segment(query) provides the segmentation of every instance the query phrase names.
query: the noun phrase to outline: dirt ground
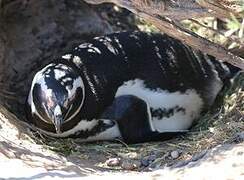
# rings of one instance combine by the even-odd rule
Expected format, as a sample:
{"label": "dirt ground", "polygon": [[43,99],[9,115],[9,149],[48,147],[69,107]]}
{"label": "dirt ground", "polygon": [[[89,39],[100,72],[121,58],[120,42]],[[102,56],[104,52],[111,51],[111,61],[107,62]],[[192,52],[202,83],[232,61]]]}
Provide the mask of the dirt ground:
{"label": "dirt ground", "polygon": [[[27,40],[33,43],[24,45],[22,39],[30,32],[28,21],[24,21],[24,26],[18,18],[18,30],[7,31],[9,36],[21,30],[21,33],[12,39],[15,43],[8,42],[6,47],[14,50],[4,55],[10,60],[4,63],[5,71],[0,70],[0,83],[1,87],[0,94],[1,103],[0,108],[0,178],[13,179],[45,179],[49,177],[62,178],[93,178],[98,176],[105,178],[123,177],[134,178],[139,176],[144,179],[158,179],[162,178],[169,179],[187,179],[191,178],[208,179],[241,179],[244,174],[244,143],[244,74],[237,77],[232,87],[226,88],[216,101],[215,105],[210,112],[203,116],[193,128],[187,134],[168,141],[128,145],[120,141],[108,142],[81,143],[73,139],[54,139],[40,134],[32,127],[24,122],[23,104],[31,77],[36,68],[47,62],[52,58],[61,53],[59,48],[66,46],[63,50],[72,46],[67,40],[71,40],[72,44],[78,44],[76,37],[84,36],[91,31],[95,34],[102,34],[115,31],[140,29],[145,30],[153,30],[151,26],[142,22],[139,18],[135,17],[129,12],[110,5],[90,7],[83,5],[79,8],[92,9],[85,11],[74,10],[71,8],[68,12],[67,8],[75,5],[71,3],[67,5],[64,1],[59,1],[59,7],[49,9],[54,17],[58,17],[66,7],[67,13],[71,13],[72,23],[64,17],[60,23],[54,19],[46,21],[50,17],[33,17],[32,22],[45,24],[44,28],[36,30],[34,34],[29,35]],[[82,24],[74,18],[79,19],[85,15],[90,17],[81,19],[86,22],[94,18],[99,25],[94,29],[88,24]],[[26,65],[16,71],[8,68],[12,68],[11,64],[15,64],[16,57],[20,58]],[[34,44],[40,42],[36,38],[39,31],[41,37],[47,38],[49,44]],[[68,22],[76,26],[79,30],[71,30],[62,25]],[[29,6],[35,9],[37,5],[46,6],[45,1],[39,1]],[[14,27],[13,22],[8,21],[9,28]],[[54,42],[47,34],[54,34]],[[29,49],[33,50],[32,57],[28,55]],[[49,32],[43,32],[45,26],[49,28]],[[40,56],[41,51],[45,56]],[[10,82],[6,87],[6,82]],[[79,32],[80,27],[83,31]],[[29,13],[28,9],[24,11]]]}

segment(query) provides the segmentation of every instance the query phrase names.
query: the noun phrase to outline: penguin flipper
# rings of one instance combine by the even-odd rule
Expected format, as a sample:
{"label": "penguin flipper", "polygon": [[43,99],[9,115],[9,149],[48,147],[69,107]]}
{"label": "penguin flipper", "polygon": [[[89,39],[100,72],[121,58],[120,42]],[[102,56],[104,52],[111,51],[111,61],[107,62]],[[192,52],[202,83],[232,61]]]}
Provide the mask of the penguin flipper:
{"label": "penguin flipper", "polygon": [[185,132],[157,132],[154,128],[151,119],[151,113],[147,103],[143,100],[135,96],[131,95],[124,95],[118,97],[113,101],[112,105],[108,107],[104,113],[102,114],[102,118],[107,119],[111,119],[117,122],[120,132],[124,142],[129,144],[134,143],[138,143],[152,141],[160,141],[169,139]]}

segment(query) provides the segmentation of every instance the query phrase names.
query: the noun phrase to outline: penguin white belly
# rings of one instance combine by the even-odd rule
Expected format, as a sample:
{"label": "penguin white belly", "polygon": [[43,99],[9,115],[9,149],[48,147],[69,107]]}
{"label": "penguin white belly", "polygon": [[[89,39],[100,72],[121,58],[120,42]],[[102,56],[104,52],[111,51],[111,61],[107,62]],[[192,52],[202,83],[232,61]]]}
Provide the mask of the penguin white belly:
{"label": "penguin white belly", "polygon": [[126,82],[121,86],[117,89],[116,97],[123,95],[133,95],[143,100],[148,104],[150,111],[148,111],[150,117],[149,119],[152,130],[157,130],[158,132],[177,131],[187,130],[192,124],[195,119],[199,118],[201,111],[203,107],[203,101],[198,93],[193,89],[187,89],[184,93],[178,92],[170,92],[166,90],[159,89],[153,90],[146,88],[144,81],[139,79],[134,79],[136,80],[131,80]]}

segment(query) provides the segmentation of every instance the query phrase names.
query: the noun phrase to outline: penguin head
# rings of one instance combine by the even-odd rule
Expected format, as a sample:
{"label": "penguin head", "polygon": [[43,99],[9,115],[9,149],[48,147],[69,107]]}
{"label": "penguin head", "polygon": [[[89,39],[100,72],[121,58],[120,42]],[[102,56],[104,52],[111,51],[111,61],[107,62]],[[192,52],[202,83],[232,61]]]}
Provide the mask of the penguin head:
{"label": "penguin head", "polygon": [[79,75],[73,68],[61,63],[55,64],[53,63],[48,65],[38,72],[34,76],[28,98],[28,103],[31,108],[32,117],[34,114],[40,122],[33,122],[36,124],[46,124],[51,125],[53,130],[58,134],[62,133],[62,126],[64,123],[69,121],[77,115],[82,107],[84,101],[85,91],[84,85],[82,79]]}

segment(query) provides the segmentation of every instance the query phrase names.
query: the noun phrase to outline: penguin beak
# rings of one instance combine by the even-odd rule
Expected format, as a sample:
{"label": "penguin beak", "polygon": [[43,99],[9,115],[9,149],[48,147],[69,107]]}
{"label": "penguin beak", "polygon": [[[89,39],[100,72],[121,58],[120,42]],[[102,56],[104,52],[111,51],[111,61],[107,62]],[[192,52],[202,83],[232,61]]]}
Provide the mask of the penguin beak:
{"label": "penguin beak", "polygon": [[61,107],[58,105],[56,105],[54,109],[51,113],[52,113],[52,116],[50,116],[55,127],[55,129],[57,134],[61,134],[62,133],[61,128],[64,121],[63,114],[61,110]]}
{"label": "penguin beak", "polygon": [[61,134],[62,132],[61,131],[61,127],[63,123],[63,119],[62,115],[56,115],[58,116],[54,116],[54,121],[53,121],[55,128],[57,134]]}

